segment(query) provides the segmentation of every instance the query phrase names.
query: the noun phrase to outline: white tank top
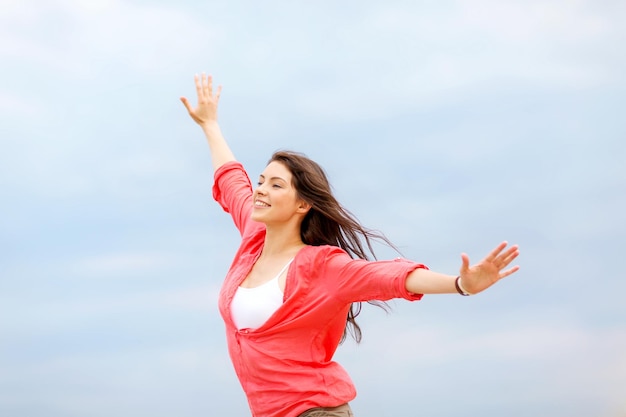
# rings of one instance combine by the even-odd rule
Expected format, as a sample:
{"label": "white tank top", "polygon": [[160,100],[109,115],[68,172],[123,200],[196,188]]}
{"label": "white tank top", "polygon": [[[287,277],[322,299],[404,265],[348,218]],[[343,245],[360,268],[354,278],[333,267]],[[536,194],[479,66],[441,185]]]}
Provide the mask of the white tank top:
{"label": "white tank top", "polygon": [[250,288],[238,287],[231,304],[231,316],[237,329],[256,329],[266,322],[269,318],[283,303],[283,293],[279,286],[278,279],[289,266],[293,260],[292,258],[273,279],[256,287]]}

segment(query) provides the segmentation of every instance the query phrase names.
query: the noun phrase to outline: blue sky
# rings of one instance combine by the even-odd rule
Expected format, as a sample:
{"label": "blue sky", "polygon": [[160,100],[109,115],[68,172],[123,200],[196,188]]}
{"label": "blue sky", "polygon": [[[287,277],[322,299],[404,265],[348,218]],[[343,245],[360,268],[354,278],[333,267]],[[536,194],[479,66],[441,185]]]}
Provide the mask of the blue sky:
{"label": "blue sky", "polygon": [[[626,104],[625,3],[616,1],[496,1],[280,2],[3,0],[0,10],[0,188],[0,414],[21,417],[250,415],[229,361],[215,297],[237,245],[237,232],[211,198],[212,176],[208,146],[177,98],[194,95],[193,74],[205,70],[224,86],[220,110],[221,126],[235,153],[255,178],[273,151],[286,148],[304,152],[326,167],[339,199],[369,227],[382,230],[406,256],[441,272],[456,273],[462,251],[476,261],[502,239],[521,245],[520,272],[477,297],[429,296],[418,303],[394,302],[392,314],[366,307],[361,320],[365,339],[359,347],[348,341],[335,357],[353,376],[359,395],[352,405],[357,416],[484,416],[623,417],[626,413],[626,312],[623,252],[626,247],[626,125],[623,114]],[[380,248],[381,259],[397,256],[391,250]]]}

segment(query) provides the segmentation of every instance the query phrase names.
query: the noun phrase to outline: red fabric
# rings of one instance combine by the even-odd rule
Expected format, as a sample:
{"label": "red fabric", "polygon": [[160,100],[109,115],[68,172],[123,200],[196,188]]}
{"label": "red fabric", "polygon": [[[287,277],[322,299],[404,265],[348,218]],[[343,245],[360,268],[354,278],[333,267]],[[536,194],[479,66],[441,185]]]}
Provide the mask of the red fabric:
{"label": "red fabric", "polygon": [[237,288],[251,270],[263,247],[266,226],[250,219],[252,208],[252,186],[240,162],[229,162],[216,171],[213,196],[232,217],[242,236],[242,241],[222,287],[219,298],[219,310],[225,322],[229,353],[237,375],[248,399],[254,417],[295,417],[309,408],[336,406],[351,401],[356,395],[355,387],[345,370],[332,359],[343,333],[349,308],[352,302],[398,298],[418,301],[423,295],[409,293],[405,288],[406,277],[412,271],[426,266],[402,259],[372,262],[352,258],[340,248],[331,246],[307,246],[298,253],[287,272],[283,304],[260,328],[237,330],[230,314],[230,305]]}

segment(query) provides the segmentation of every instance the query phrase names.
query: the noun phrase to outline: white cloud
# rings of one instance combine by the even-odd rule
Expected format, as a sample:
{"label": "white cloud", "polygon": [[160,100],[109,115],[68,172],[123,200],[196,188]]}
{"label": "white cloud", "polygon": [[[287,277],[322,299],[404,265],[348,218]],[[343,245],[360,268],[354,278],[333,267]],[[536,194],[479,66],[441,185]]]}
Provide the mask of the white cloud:
{"label": "white cloud", "polygon": [[[296,100],[302,112],[326,120],[356,120],[388,117],[407,107],[431,109],[443,103],[453,103],[463,96],[508,85],[523,88],[533,85],[556,89],[586,89],[623,84],[622,69],[625,63],[614,54],[615,38],[626,38],[626,33],[618,16],[626,15],[620,6],[600,11],[593,3],[560,1],[544,2],[500,2],[488,0],[478,0],[447,7],[443,5],[430,8],[387,3],[367,9],[365,16],[353,21],[336,33],[338,45],[343,45],[346,54],[319,64],[321,74],[329,79],[322,87],[316,83],[300,92]],[[337,71],[329,72],[328,67],[336,67]],[[301,67],[295,70],[309,73]]]}
{"label": "white cloud", "polygon": [[[597,340],[596,337],[613,338],[612,334],[603,335],[593,334],[581,327],[563,323],[548,323],[536,324],[530,320],[520,324],[520,319],[512,319],[511,328],[499,328],[495,326],[486,331],[472,326],[473,332],[459,331],[459,323],[438,323],[434,328],[417,324],[406,324],[407,318],[386,318],[382,336],[378,335],[375,340],[368,338],[369,349],[382,355],[395,362],[401,360],[396,365],[406,364],[415,359],[415,364],[425,362],[431,365],[447,361],[456,357],[472,357],[478,360],[486,359],[493,360],[522,361],[542,360],[549,361],[560,359],[565,355],[577,356],[587,352],[593,346],[602,346],[603,342]],[[622,342],[626,342],[626,336]]]}
{"label": "white cloud", "polygon": [[119,274],[148,273],[160,269],[174,267],[182,261],[171,254],[147,253],[122,253],[116,254],[99,255],[88,257],[78,260],[74,265],[69,267],[70,271],[79,275],[94,277],[105,277],[109,278],[114,277]]}
{"label": "white cloud", "polygon": [[245,403],[229,363],[224,360],[225,353],[217,351],[203,343],[193,347],[175,344],[175,345],[128,351],[79,353],[25,363],[21,362],[2,363],[4,371],[0,377],[0,409],[18,409],[27,415],[37,415],[37,406],[42,407],[49,413],[102,416],[125,414],[163,416],[181,413],[189,415],[197,414],[199,410],[205,410],[204,415],[214,409],[206,399],[219,391],[222,400]]}
{"label": "white cloud", "polygon": [[492,34],[497,33],[503,42],[540,42],[548,38],[555,41],[577,42],[595,39],[605,39],[609,35],[621,29],[617,24],[617,20],[606,11],[600,12],[594,2],[578,0],[574,1],[562,0],[540,1],[515,1],[501,2],[494,0],[477,0],[470,2],[465,2],[461,5],[462,9],[461,13],[465,22],[477,30]]}
{"label": "white cloud", "polygon": [[[431,404],[446,395],[440,392],[441,387],[457,386],[465,381],[476,381],[476,386],[465,386],[457,398],[460,404],[484,405],[491,397],[506,398],[508,390],[515,389],[516,395],[506,401],[511,405],[518,401],[523,413],[537,406],[542,408],[577,398],[579,407],[588,406],[600,411],[606,407],[624,406],[622,388],[626,382],[626,333],[623,326],[608,326],[603,329],[573,322],[561,313],[551,315],[544,310],[543,314],[535,313],[517,317],[500,312],[498,319],[485,317],[485,322],[474,324],[460,312],[436,318],[422,318],[415,322],[415,317],[386,317],[367,324],[364,343],[359,347],[343,346],[339,353],[340,362],[345,364],[367,396],[383,386],[393,383],[398,385],[396,396],[418,391],[421,396],[434,396],[423,400],[423,404]],[[370,398],[360,398],[361,403],[376,402]],[[377,375],[376,380],[372,380],[371,375]],[[489,390],[487,397],[484,388]]]}
{"label": "white cloud", "polygon": [[[16,116],[35,118],[44,111],[43,104],[39,101],[31,98],[27,98],[13,93],[0,92],[0,111],[4,115],[9,117]],[[7,137],[3,137],[3,142],[7,141]]]}
{"label": "white cloud", "polygon": [[[156,290],[144,287],[134,292],[126,291],[116,294],[84,295],[63,300],[54,295],[47,299],[34,302],[27,298],[2,297],[3,316],[9,312],[20,312],[11,320],[1,320],[0,329],[7,340],[22,342],[31,338],[52,338],[56,333],[74,330],[80,333],[84,331],[86,323],[108,323],[116,327],[120,326],[119,317],[127,315],[144,317],[140,319],[146,326],[173,314],[192,313],[196,318],[199,313],[216,320],[218,316],[217,301],[220,286],[210,284],[191,286],[172,286],[167,289]],[[152,316],[153,321],[145,321],[146,314]]]}
{"label": "white cloud", "polygon": [[77,0],[55,0],[15,4],[3,14],[0,20],[2,37],[13,40],[0,46],[0,58],[29,61],[40,66],[40,70],[48,73],[52,70],[83,79],[94,79],[115,72],[115,67],[132,68],[135,72],[150,76],[183,67],[195,58],[194,52],[200,39],[204,44],[203,52],[215,37],[209,27],[178,8],[156,5],[141,5],[115,0],[103,0],[92,2]]}
{"label": "white cloud", "polygon": [[38,134],[37,137],[10,137],[3,143],[5,152],[0,158],[3,162],[0,172],[0,184],[16,193],[28,195],[32,198],[48,198],[57,199],[95,196],[113,198],[126,198],[134,200],[144,198],[148,195],[160,195],[169,191],[168,186],[188,173],[188,165],[183,162],[183,156],[174,153],[180,150],[170,143],[166,148],[143,143],[145,149],[141,150],[133,149],[121,143],[123,139],[112,139],[112,143],[104,144],[80,135],[61,137],[56,132],[51,135]]}

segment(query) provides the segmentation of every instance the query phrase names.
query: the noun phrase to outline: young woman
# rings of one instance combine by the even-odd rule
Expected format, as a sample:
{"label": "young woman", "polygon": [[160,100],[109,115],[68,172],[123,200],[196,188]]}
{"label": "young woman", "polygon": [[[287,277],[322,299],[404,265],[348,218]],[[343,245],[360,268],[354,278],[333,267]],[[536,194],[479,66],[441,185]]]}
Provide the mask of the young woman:
{"label": "young woman", "polygon": [[362,301],[383,301],[395,298],[418,300],[425,294],[459,293],[466,296],[483,291],[501,279],[517,271],[518,267],[506,268],[518,255],[518,247],[501,243],[482,261],[470,267],[468,255],[463,254],[459,276],[429,271],[424,265],[399,258],[393,261],[370,261],[367,254],[372,252],[370,242],[371,238],[384,238],[362,227],[334,198],[325,174],[318,164],[298,153],[276,152],[259,177],[258,186],[254,190],[242,165],[236,161],[221,132],[217,120],[217,111],[221,88],[213,89],[212,76],[195,76],[198,103],[195,109],[186,98],[180,98],[193,119],[203,130],[210,148],[215,178],[213,196],[233,220],[241,235],[241,243],[221,289],[218,306],[225,323],[229,353],[254,417],[296,417],[353,416],[348,403],[357,396],[352,381],[343,368],[331,359],[348,329],[359,341],[360,330],[354,319]]}

